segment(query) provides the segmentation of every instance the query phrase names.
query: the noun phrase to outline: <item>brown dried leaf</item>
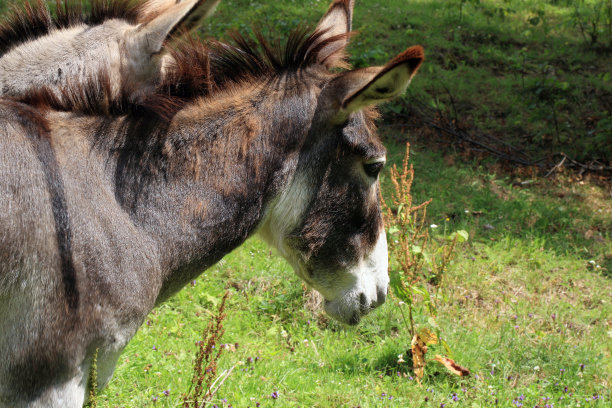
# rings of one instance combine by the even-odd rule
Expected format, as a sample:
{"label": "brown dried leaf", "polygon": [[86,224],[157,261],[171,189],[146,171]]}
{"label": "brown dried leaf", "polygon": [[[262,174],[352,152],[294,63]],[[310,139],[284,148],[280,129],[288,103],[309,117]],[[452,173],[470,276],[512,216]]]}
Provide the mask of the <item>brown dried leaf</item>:
{"label": "brown dried leaf", "polygon": [[435,360],[439,362],[443,365],[452,373],[458,376],[469,376],[470,374],[469,370],[461,366],[456,363],[451,359],[440,355],[436,355]]}
{"label": "brown dried leaf", "polygon": [[416,377],[419,382],[423,377],[424,373],[425,361],[425,355],[427,352],[427,347],[425,343],[419,336],[417,333],[413,338],[411,343],[411,347],[413,362],[413,367],[414,373]]}

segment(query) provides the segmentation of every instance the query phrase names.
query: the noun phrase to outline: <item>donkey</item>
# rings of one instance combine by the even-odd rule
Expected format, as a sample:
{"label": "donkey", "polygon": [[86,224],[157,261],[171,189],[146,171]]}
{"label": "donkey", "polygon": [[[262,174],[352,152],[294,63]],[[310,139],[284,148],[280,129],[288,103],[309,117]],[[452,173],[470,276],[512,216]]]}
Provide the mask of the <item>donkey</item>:
{"label": "donkey", "polygon": [[135,99],[158,81],[165,66],[171,63],[171,55],[165,51],[164,42],[175,32],[187,37],[201,22],[213,12],[220,0],[151,0],[139,5],[132,5],[132,0],[92,0],[92,12],[86,16],[77,0],[67,0],[63,6],[57,4],[55,18],[41,0],[36,3],[26,3],[20,8],[15,6],[13,12],[0,27],[0,96],[20,96],[44,86],[53,90],[58,97],[62,97],[60,90],[69,82],[73,85],[81,84],[103,70],[108,73],[114,95],[127,92],[123,88],[127,85],[132,87]]}
{"label": "donkey", "polygon": [[385,162],[385,149],[376,135],[374,106],[402,94],[424,59],[422,47],[412,46],[382,67],[345,70],[345,50],[351,30],[353,0],[334,0],[314,30],[298,29],[290,35],[284,47],[275,47],[258,34],[256,41],[235,35],[233,44],[186,42],[173,52],[174,61],[161,80],[138,101],[131,101],[110,91],[111,78],[102,72],[93,80],[64,88],[70,98],[58,98],[47,88],[23,98],[0,98],[0,351],[0,407],[80,407],[85,400],[92,359],[97,350],[97,377],[102,387],[110,380],[119,355],[154,306],[162,302],[256,232],[289,261],[298,276],[323,295],[326,312],[341,322],[356,325],[365,314],[385,301],[388,285],[386,240],[380,212],[378,174]]}

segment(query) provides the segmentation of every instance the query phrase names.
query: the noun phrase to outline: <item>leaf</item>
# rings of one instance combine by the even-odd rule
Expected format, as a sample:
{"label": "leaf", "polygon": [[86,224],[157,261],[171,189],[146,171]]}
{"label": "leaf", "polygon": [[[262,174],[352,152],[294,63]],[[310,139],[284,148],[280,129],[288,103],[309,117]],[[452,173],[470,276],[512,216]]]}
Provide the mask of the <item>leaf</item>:
{"label": "leaf", "polygon": [[413,370],[418,382],[420,382],[424,375],[425,359],[425,355],[427,352],[427,346],[419,336],[418,334],[415,334],[413,338],[411,343],[411,347],[413,363]]}
{"label": "leaf", "polygon": [[436,334],[427,328],[426,329],[425,327],[420,329],[418,335],[426,345],[438,344],[438,338]]}
{"label": "leaf", "polygon": [[456,233],[458,237],[459,242],[465,242],[469,240],[469,234],[467,231],[463,230],[458,230]]}
{"label": "leaf", "polygon": [[459,230],[459,231],[454,232],[447,237],[448,240],[451,241],[455,239],[460,243],[468,241],[469,237],[469,233],[467,231],[463,230]]}
{"label": "leaf", "polygon": [[389,227],[387,231],[389,235],[397,234],[400,231],[398,226],[392,225],[394,226]]}
{"label": "leaf", "polygon": [[469,376],[470,374],[469,370],[457,364],[449,358],[440,355],[436,355],[435,360],[442,364],[448,370],[453,374],[460,376]]}
{"label": "leaf", "polygon": [[392,271],[390,274],[390,282],[389,284],[394,293],[399,299],[408,304],[412,304],[412,296],[409,290],[405,286],[402,281],[401,273]]}
{"label": "leaf", "polygon": [[452,350],[448,344],[445,340],[441,339],[441,343],[445,350],[448,355],[448,356],[453,357],[454,353],[453,354]]}
{"label": "leaf", "polygon": [[218,299],[218,298],[207,293],[203,295],[205,296],[207,302],[211,303],[215,308],[218,307],[219,300]]}

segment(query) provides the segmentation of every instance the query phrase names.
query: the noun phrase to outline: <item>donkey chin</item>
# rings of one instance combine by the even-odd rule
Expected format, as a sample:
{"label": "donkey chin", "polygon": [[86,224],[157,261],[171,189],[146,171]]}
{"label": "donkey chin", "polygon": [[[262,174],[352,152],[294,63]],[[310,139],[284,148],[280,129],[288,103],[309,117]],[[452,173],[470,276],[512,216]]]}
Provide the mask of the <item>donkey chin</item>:
{"label": "donkey chin", "polygon": [[351,325],[355,325],[359,323],[362,317],[385,302],[388,290],[389,281],[388,270],[388,257],[386,235],[383,229],[372,251],[364,255],[357,263],[350,267],[324,273],[317,272],[313,273],[306,273],[309,268],[306,262],[301,262],[290,256],[286,257],[292,265],[297,275],[301,277],[309,286],[321,293],[324,299],[324,307],[327,314],[338,321]]}

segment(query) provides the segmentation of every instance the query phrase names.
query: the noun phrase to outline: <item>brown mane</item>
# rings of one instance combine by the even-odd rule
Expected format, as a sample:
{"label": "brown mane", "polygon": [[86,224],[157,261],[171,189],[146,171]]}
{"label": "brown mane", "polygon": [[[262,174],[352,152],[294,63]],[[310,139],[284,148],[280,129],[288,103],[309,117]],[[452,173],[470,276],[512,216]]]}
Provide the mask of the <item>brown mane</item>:
{"label": "brown mane", "polygon": [[231,43],[229,44],[213,40],[205,43],[192,38],[178,42],[178,47],[169,50],[174,62],[164,77],[154,90],[139,92],[125,83],[119,96],[112,96],[110,80],[108,73],[101,72],[84,83],[70,83],[61,89],[61,99],[53,91],[44,88],[32,92],[20,99],[20,101],[38,108],[87,114],[100,114],[105,116],[132,115],[137,117],[145,115],[167,122],[187,103],[201,97],[213,95],[231,85],[258,78],[271,77],[285,73],[291,73],[315,64],[319,50],[331,43],[345,39],[347,35],[334,36],[324,40],[320,40],[324,33],[305,27],[299,27],[292,31],[284,44],[279,41],[270,42],[257,30],[253,36],[244,36],[235,32],[230,33]]}
{"label": "brown mane", "polygon": [[22,43],[47,35],[53,30],[67,28],[78,24],[97,25],[111,19],[123,19],[130,23],[136,23],[142,4],[136,4],[136,0],[91,0],[89,9],[85,11],[80,0],[56,0],[53,14],[44,0],[27,0],[21,5],[13,4],[7,16],[0,23],[0,56]]}

